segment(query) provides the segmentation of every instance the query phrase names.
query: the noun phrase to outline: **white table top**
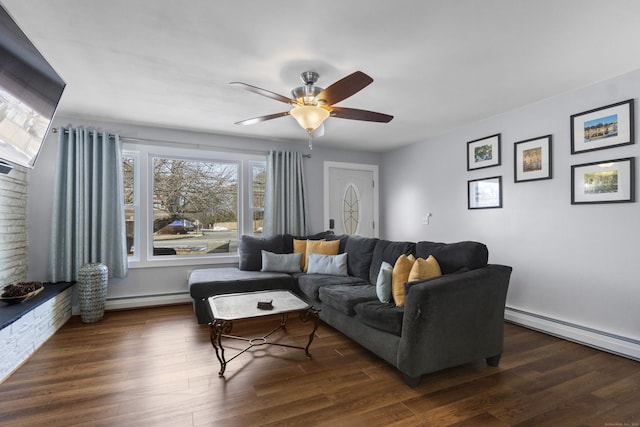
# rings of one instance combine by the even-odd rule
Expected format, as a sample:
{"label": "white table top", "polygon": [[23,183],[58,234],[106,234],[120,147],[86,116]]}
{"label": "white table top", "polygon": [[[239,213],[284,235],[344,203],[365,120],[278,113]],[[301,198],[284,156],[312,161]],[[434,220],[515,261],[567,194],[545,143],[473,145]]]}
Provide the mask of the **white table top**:
{"label": "white table top", "polygon": [[[304,310],[310,307],[307,303],[291,292],[286,290],[273,290],[269,291],[261,291],[219,295],[207,298],[214,318],[222,320],[234,320],[272,315]],[[258,301],[267,301],[272,300],[273,309],[267,310],[257,308]]]}

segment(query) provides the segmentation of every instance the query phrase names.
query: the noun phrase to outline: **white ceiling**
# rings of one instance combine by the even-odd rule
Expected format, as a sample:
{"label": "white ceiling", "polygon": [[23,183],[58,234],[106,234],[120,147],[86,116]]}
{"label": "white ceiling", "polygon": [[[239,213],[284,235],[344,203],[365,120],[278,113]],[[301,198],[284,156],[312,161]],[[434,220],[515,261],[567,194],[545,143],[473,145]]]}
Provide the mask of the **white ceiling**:
{"label": "white ceiling", "polygon": [[0,0],[9,12],[68,84],[58,113],[76,117],[281,140],[306,141],[306,134],[290,116],[248,126],[234,126],[235,121],[287,110],[287,105],[227,84],[232,81],[242,81],[289,97],[291,89],[300,85],[299,74],[307,69],[320,73],[319,86],[325,87],[358,69],[370,75],[375,82],[337,105],[376,111],[396,116],[389,124],[329,118],[324,136],[315,140],[313,145],[349,147],[353,149],[382,151],[437,135],[459,126],[640,68],[640,0],[450,0],[428,1],[350,0],[181,0]]}

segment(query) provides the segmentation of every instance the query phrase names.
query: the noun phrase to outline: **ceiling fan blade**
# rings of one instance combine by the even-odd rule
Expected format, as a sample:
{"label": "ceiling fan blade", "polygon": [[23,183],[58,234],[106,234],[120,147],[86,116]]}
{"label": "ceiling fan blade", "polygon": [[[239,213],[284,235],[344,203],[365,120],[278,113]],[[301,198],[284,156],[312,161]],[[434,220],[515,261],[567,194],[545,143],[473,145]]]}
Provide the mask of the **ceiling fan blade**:
{"label": "ceiling fan blade", "polygon": [[393,118],[393,116],[381,113],[358,109],[337,107],[331,107],[331,116],[338,118],[356,120],[376,122],[386,123],[390,122]]}
{"label": "ceiling fan blade", "polygon": [[324,100],[327,105],[333,105],[353,95],[361,90],[368,85],[373,82],[372,78],[366,74],[360,71],[356,71],[329,86],[322,91],[317,97],[318,100]]}
{"label": "ceiling fan blade", "polygon": [[230,82],[230,84],[240,86],[245,89],[251,92],[282,102],[289,104],[295,103],[292,99],[282,95],[260,88],[255,86],[240,82]]}
{"label": "ceiling fan blade", "polygon": [[278,113],[253,118],[240,121],[235,123],[237,125],[248,125],[257,123],[277,118],[286,116],[290,114],[288,110],[284,112]]}

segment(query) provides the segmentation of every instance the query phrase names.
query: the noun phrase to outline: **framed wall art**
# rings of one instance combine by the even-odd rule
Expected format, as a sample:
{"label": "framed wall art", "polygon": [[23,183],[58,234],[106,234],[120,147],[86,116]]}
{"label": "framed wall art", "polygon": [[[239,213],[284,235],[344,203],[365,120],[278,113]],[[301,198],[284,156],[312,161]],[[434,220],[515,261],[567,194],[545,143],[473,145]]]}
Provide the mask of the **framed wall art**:
{"label": "framed wall art", "polygon": [[552,135],[546,135],[540,137],[526,140],[514,143],[514,182],[519,182],[552,179]]}
{"label": "framed wall art", "polygon": [[467,142],[467,171],[488,167],[497,166],[501,164],[501,153],[500,151],[501,135],[497,134],[491,136]]}
{"label": "framed wall art", "polygon": [[634,166],[635,158],[625,158],[619,159],[589,163],[571,166],[571,204],[580,204],[635,202],[635,190],[634,186],[635,178]]}
{"label": "framed wall art", "polygon": [[571,132],[571,154],[603,149],[630,144],[634,144],[634,99],[624,101],[570,116]]}
{"label": "framed wall art", "polygon": [[498,208],[502,208],[502,177],[500,176],[487,178],[477,179],[468,181],[468,209],[477,209]]}

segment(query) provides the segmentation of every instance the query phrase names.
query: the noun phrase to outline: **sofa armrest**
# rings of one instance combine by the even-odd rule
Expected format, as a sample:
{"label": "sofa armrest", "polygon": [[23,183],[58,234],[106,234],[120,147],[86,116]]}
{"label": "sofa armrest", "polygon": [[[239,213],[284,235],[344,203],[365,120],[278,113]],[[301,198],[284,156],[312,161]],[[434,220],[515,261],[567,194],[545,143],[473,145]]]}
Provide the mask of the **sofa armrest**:
{"label": "sofa armrest", "polygon": [[487,358],[499,356],[503,351],[504,312],[509,281],[512,267],[491,264],[482,268],[462,273],[447,275],[422,282],[412,284],[407,291],[401,339],[398,354],[398,368],[409,377],[416,378],[423,374]]}

